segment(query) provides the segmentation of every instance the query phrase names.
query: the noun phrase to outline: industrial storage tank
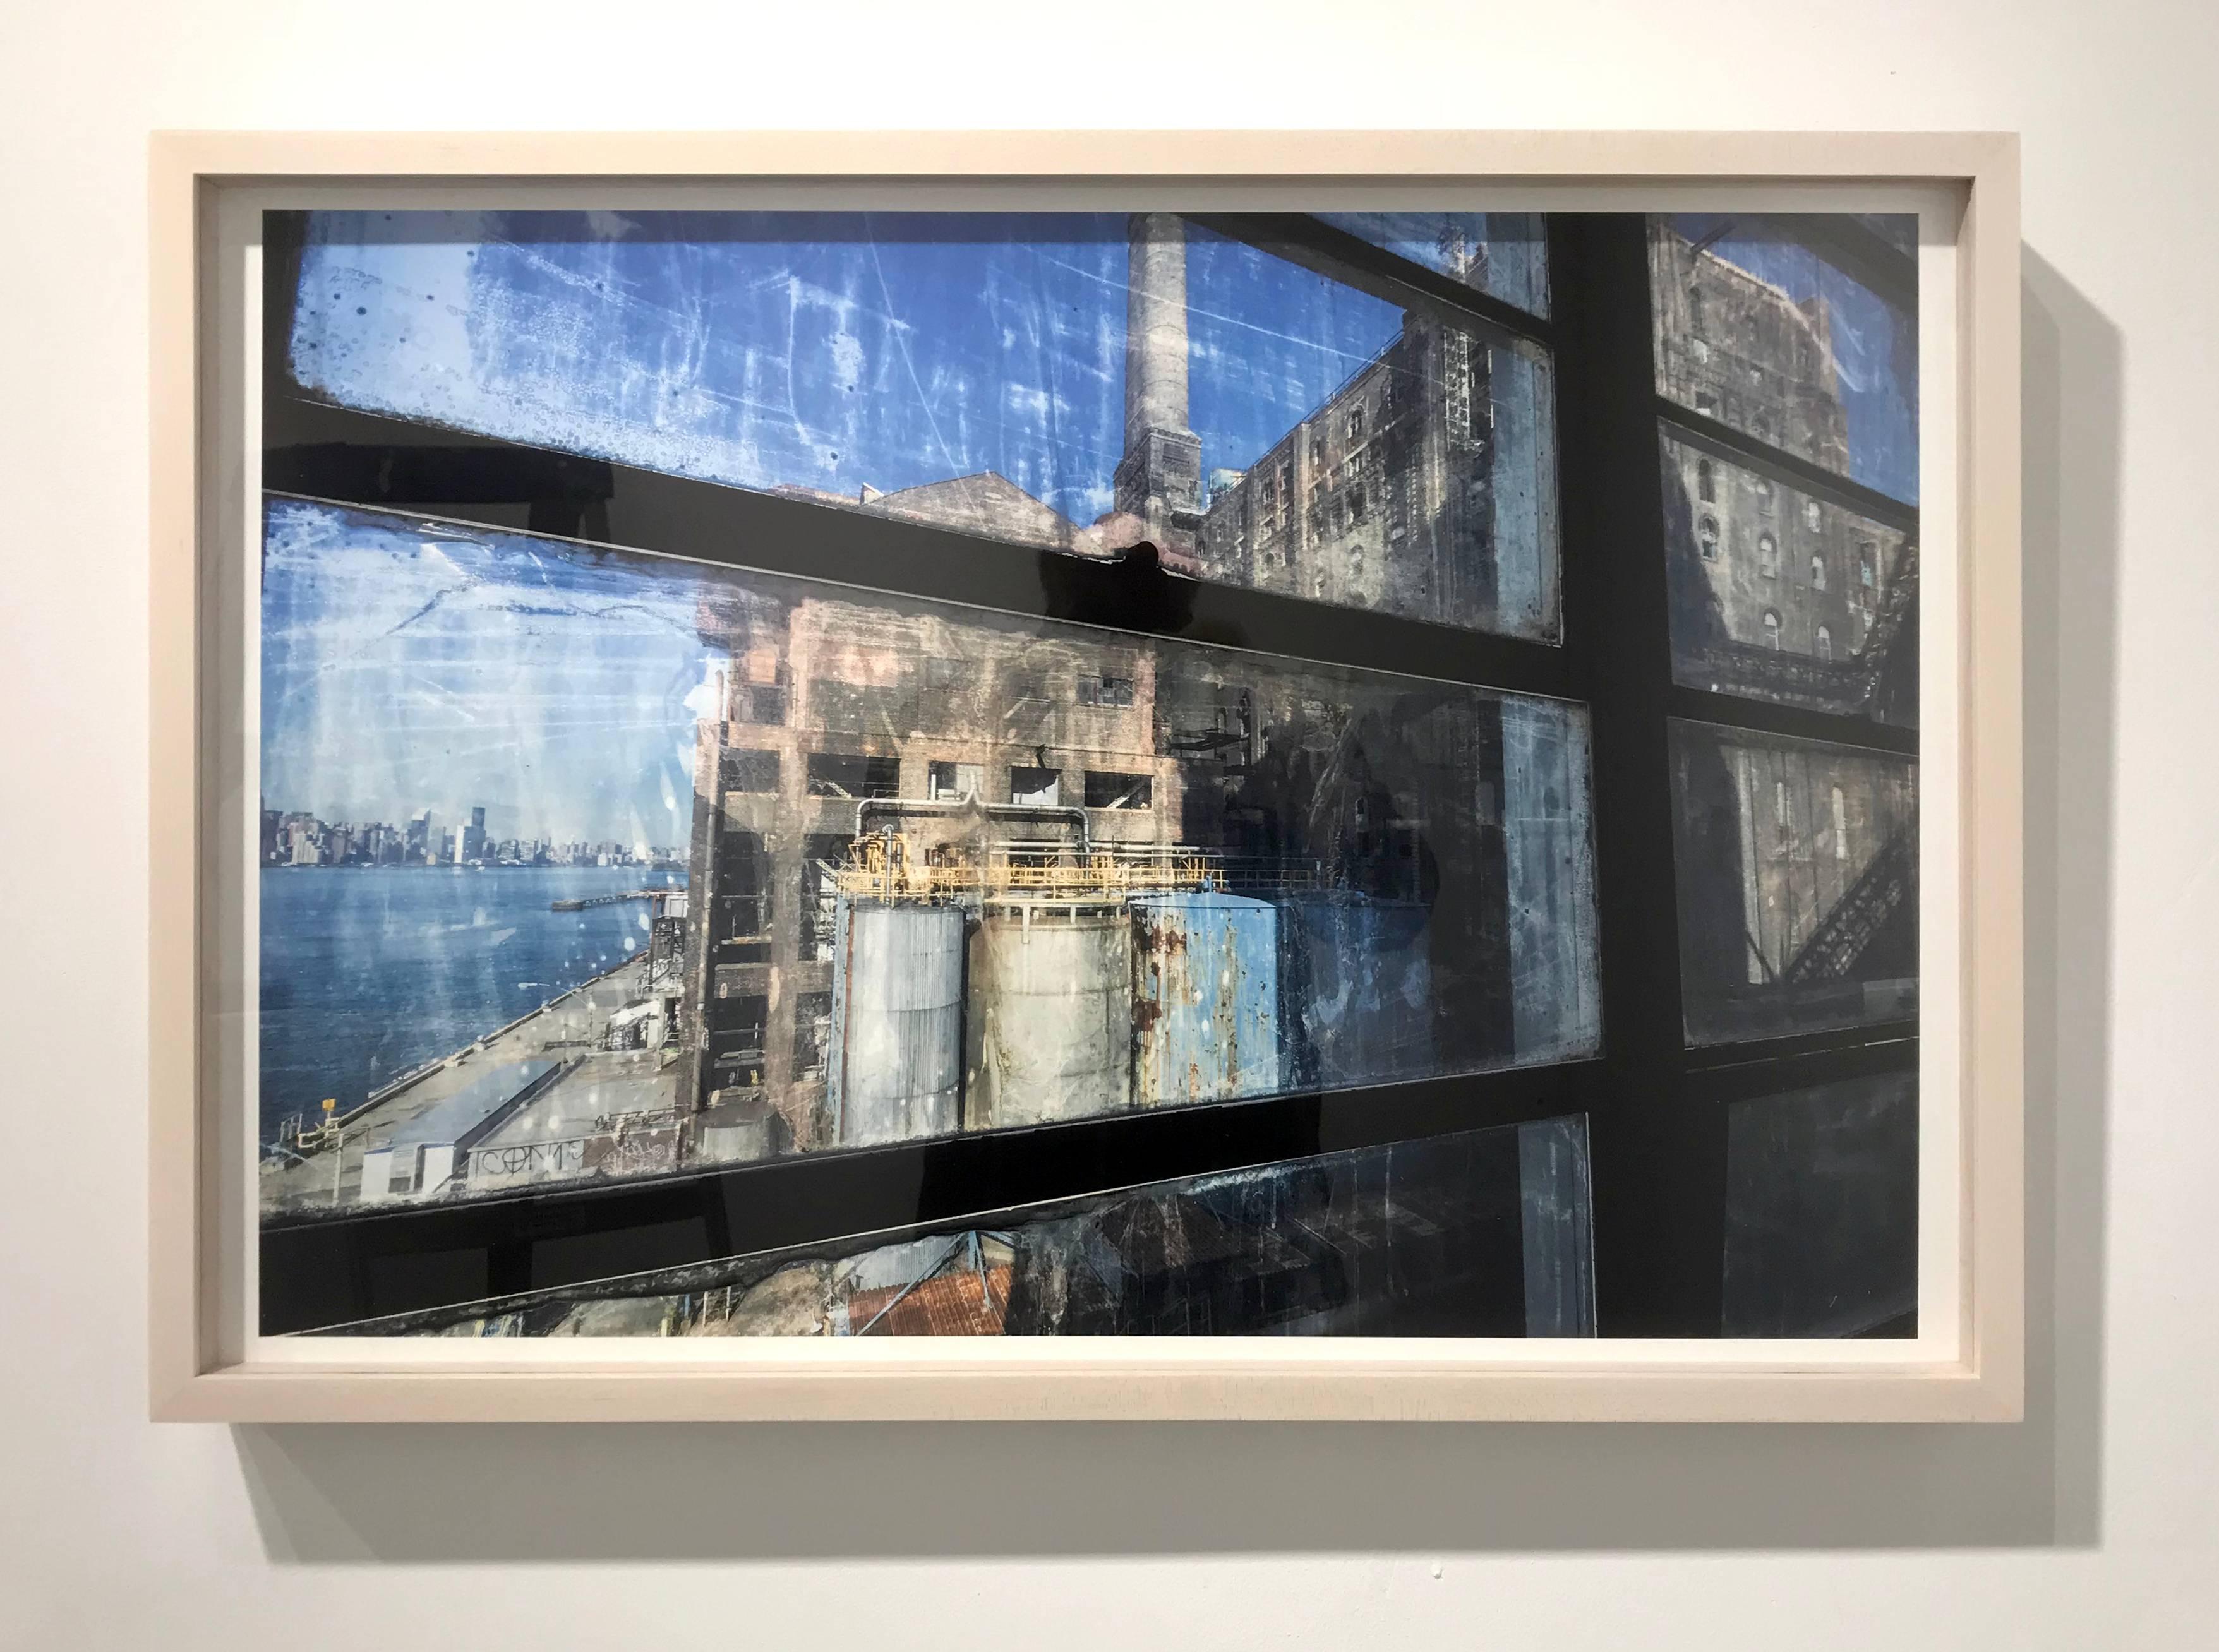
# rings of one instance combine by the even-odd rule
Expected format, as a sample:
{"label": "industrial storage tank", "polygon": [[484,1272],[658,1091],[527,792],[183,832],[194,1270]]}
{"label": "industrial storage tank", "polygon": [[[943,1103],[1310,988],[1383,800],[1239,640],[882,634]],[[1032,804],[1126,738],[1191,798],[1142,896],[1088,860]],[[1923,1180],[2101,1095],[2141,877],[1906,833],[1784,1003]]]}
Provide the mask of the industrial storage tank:
{"label": "industrial storage tank", "polygon": [[1215,891],[1167,891],[1134,899],[1134,1099],[1136,1105],[1209,1102],[1275,1093],[1280,1089],[1278,913],[1269,902]]}
{"label": "industrial storage tank", "polygon": [[853,898],[844,894],[837,901],[833,967],[833,1008],[826,1094],[839,1144],[856,1146],[952,1133],[960,1127],[965,920],[960,909],[948,904]]}
{"label": "industrial storage tank", "polygon": [[967,1026],[965,1127],[971,1129],[1002,1128],[1095,1116],[1130,1105],[1131,1015],[1130,921],[1122,899],[998,895],[985,901],[971,943]]}
{"label": "industrial storage tank", "polygon": [[1433,1015],[1428,910],[1417,903],[1377,899],[1354,891],[1329,890],[1292,894],[1281,897],[1284,1041],[1288,1088],[1357,1085],[1427,1076],[1435,1069],[1432,1029]]}

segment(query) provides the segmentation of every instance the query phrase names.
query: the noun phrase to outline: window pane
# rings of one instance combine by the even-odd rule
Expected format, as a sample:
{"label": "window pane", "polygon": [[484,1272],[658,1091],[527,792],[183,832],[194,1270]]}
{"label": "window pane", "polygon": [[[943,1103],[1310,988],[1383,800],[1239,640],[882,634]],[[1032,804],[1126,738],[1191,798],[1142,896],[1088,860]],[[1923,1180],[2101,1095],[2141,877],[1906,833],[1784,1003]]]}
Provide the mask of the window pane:
{"label": "window pane", "polygon": [[1729,1337],[1833,1337],[1858,1335],[1914,1312],[1917,1301],[1918,1226],[1918,1112],[1916,1075],[1906,1073],[1852,1080],[1732,1104],[1728,1109],[1727,1198],[1722,1332]]}
{"label": "window pane", "polygon": [[1710,1044],[1893,1020],[1917,1012],[1918,767],[1911,760],[1849,748],[1676,721],[1673,730],[1675,837],[1685,1025],[1691,1044]]}
{"label": "window pane", "polygon": [[1906,535],[1694,446],[1666,436],[1663,440],[1675,679],[1685,686],[1913,726],[1918,712],[1916,547]]}
{"label": "window pane", "polygon": [[1104,556],[1148,541],[1176,570],[1318,600],[1545,639],[1557,635],[1552,390],[1545,356],[1464,330],[1165,214],[531,213],[308,214],[289,358],[302,387],[347,406],[1074,555]]}
{"label": "window pane", "polygon": [[1541,214],[1513,213],[1331,212],[1317,214],[1321,220],[1397,255],[1539,316],[1549,313],[1545,219]]}
{"label": "window pane", "polygon": [[672,1274],[650,1274],[335,1328],[343,1334],[804,1336],[1064,1335],[1578,1336],[1594,1335],[1584,1119],[1571,1117],[1316,1156],[1022,1208],[988,1227],[941,1226],[893,1240],[860,1240],[715,1260]]}
{"label": "window pane", "polygon": [[1186,233],[1192,364],[1192,416],[1209,489],[1197,552],[1204,576],[1322,601],[1552,641],[1558,635],[1553,371],[1544,351],[1345,286],[1258,247],[1191,227]]}
{"label": "window pane", "polygon": [[[513,1147],[500,1183],[657,1170],[1174,1105],[1454,1074],[1592,1054],[1599,1040],[1586,717],[1563,703],[1114,632],[279,499],[265,517],[262,783],[267,792],[261,1019],[267,1200],[320,1208],[364,1198],[364,1158],[484,1073],[508,1074],[452,1118],[455,1169],[386,1172],[376,1196],[462,1198],[486,1187],[473,1147]],[[792,1006],[828,994],[824,1038]],[[344,1130],[317,1133],[325,1096]],[[676,959],[652,953],[673,920]]]}
{"label": "window pane", "polygon": [[1651,220],[1651,271],[1658,391],[1679,405],[1909,503],[1918,498],[1917,318],[1915,311],[1854,277],[1825,252],[1824,220],[1681,214]]}

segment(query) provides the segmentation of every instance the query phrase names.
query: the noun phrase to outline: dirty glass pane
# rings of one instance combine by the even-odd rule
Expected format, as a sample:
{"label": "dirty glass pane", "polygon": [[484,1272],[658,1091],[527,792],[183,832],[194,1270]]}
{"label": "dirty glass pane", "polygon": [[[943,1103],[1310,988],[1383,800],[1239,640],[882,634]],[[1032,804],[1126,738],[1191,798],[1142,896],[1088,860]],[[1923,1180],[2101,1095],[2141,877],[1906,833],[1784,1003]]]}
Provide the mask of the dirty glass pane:
{"label": "dirty glass pane", "polygon": [[1553,373],[1548,356],[1533,346],[1397,306],[1330,280],[1259,247],[1190,227],[1185,234],[1193,371],[1191,408],[1208,490],[1195,551],[1204,576],[1296,596],[1550,641],[1557,635]]}
{"label": "dirty glass pane", "polygon": [[1563,703],[1073,625],[280,498],[267,506],[263,570],[261,1102],[267,1203],[320,1208],[462,1197],[555,1179],[632,1174],[1181,1105],[1472,1071],[1592,1054],[1599,1039],[1586,715]]}
{"label": "dirty glass pane", "polygon": [[1688,686],[1915,727],[1918,711],[1917,549],[1909,536],[1688,442],[1662,438],[1674,679]]}
{"label": "dirty glass pane", "polygon": [[1899,1019],[1917,1012],[1918,789],[1916,761],[1868,750],[1675,720],[1672,736],[1675,828],[1686,1035],[1691,1044],[1710,1044]]}
{"label": "dirty glass pane", "polygon": [[1594,1326],[1591,1196],[1586,1116],[1580,1115],[1531,1122],[1518,1127],[1520,1163],[1520,1197],[1526,1335],[1534,1337],[1594,1335]]}
{"label": "dirty glass pane", "polygon": [[1549,313],[1545,217],[1536,213],[1329,212],[1317,214],[1322,221],[1402,257],[1539,316]]}
{"label": "dirty glass pane", "polygon": [[1652,219],[1650,238],[1657,389],[1668,400],[1908,503],[1918,500],[1918,373],[1916,311],[1867,284],[1831,258],[1814,220],[1681,214]]}
{"label": "dirty glass pane", "polygon": [[300,385],[343,405],[1076,556],[1106,556],[1147,541],[1182,573],[1455,625],[1551,640],[1557,635],[1552,402],[1545,357],[1445,324],[1162,214],[319,213],[307,215],[289,359]]}
{"label": "dirty glass pane", "polygon": [[1326,1154],[1021,1208],[986,1226],[949,1224],[901,1234],[763,1252],[521,1296],[333,1327],[347,1335],[594,1336],[1592,1335],[1584,1119],[1575,1117]]}
{"label": "dirty glass pane", "polygon": [[1884,1325],[1909,1336],[1918,1295],[1918,1116],[1916,1075],[1907,1072],[1847,1081],[1731,1104],[1728,1109],[1727,1190],[1722,1332],[1730,1337],[1838,1337],[1862,1334]]}

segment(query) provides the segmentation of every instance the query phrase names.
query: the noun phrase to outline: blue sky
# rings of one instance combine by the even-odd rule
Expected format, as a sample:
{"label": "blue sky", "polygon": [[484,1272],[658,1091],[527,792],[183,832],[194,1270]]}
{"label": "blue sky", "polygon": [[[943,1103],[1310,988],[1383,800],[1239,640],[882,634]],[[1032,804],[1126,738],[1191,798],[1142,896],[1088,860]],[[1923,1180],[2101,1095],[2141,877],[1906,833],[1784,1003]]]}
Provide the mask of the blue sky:
{"label": "blue sky", "polygon": [[700,691],[717,661],[695,632],[706,582],[648,559],[569,550],[520,537],[432,527],[400,518],[277,499],[267,506],[263,575],[262,795],[270,807],[308,810],[327,820],[401,822],[427,806],[449,827],[482,804],[493,834],[682,848],[692,827],[694,719],[711,701]]}
{"label": "blue sky", "polygon": [[[1728,233],[1710,248],[1717,256],[1785,290],[1798,303],[1822,297],[1828,306],[1841,394],[1848,423],[1850,475],[1857,481],[1911,503],[1918,500],[1917,317],[1894,310],[1868,289],[1778,231],[1792,232],[1793,218],[1759,221],[1776,233],[1756,234]],[[1675,216],[1674,226],[1696,239],[1725,221],[1716,214]]]}
{"label": "blue sky", "polygon": [[[1124,214],[321,214],[313,219],[292,346],[301,382],[351,404],[739,486],[803,485],[853,496],[865,483],[883,492],[991,469],[1085,525],[1108,511],[1122,439],[1128,252]],[[1401,310],[1245,246],[1196,231],[1189,259],[1191,417],[1209,467],[1245,468],[1400,332]]]}
{"label": "blue sky", "polygon": [[[331,213],[313,214],[292,345],[301,382],[349,404],[743,487],[807,486],[852,497],[865,485],[886,492],[985,469],[998,472],[1084,525],[1107,511],[1122,443],[1127,261],[1124,214],[538,213]],[[1396,307],[1195,228],[1189,254],[1190,412],[1208,468],[1245,469],[1398,333]],[[1855,477],[1902,498],[1917,499],[1917,327],[1837,269],[1787,240],[1731,233],[1714,250],[1802,301],[1822,296],[1831,308]],[[1504,244],[1501,268],[1541,287],[1527,240]],[[1678,220],[1698,234],[1715,219]]]}

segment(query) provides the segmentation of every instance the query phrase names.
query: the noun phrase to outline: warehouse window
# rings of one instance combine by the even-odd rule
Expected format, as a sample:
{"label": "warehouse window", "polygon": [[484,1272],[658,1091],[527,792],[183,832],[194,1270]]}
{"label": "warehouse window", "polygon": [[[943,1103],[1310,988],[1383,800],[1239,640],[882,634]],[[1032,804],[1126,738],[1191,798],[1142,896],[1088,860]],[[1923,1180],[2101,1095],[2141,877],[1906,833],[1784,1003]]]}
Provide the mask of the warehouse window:
{"label": "warehouse window", "polygon": [[981,765],[945,761],[932,761],[928,767],[928,799],[937,801],[978,800],[983,794],[984,769]]}
{"label": "warehouse window", "polygon": [[1151,808],[1152,780],[1147,775],[1089,770],[1085,777],[1085,806],[1093,809],[1142,810]]}
{"label": "warehouse window", "polygon": [[812,753],[807,758],[807,791],[811,797],[865,799],[897,798],[900,792],[899,760],[895,757]]}
{"label": "warehouse window", "polygon": [[720,778],[725,792],[751,794],[775,793],[780,787],[780,756],[775,750],[727,748],[719,755]]}
{"label": "warehouse window", "polygon": [[1115,708],[1130,707],[1134,704],[1134,685],[1132,677],[1103,674],[1081,673],[1076,682],[1076,698],[1080,705]]}
{"label": "warehouse window", "polygon": [[1054,806],[1060,803],[1060,770],[1034,767],[1016,767],[1010,770],[1009,802],[1016,805]]}

